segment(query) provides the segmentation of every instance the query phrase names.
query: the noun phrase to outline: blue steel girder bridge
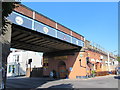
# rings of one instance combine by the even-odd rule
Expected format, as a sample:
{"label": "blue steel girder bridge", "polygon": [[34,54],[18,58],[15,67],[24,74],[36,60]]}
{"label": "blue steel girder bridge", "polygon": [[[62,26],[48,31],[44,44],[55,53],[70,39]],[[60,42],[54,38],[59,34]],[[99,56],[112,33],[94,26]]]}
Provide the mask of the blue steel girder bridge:
{"label": "blue steel girder bridge", "polygon": [[52,52],[56,54],[56,52],[60,52],[62,55],[64,51],[64,53],[70,54],[72,54],[67,52],[74,51],[79,51],[84,44],[84,38],[83,36],[76,33],[64,26],[58,23],[47,17],[42,15],[31,9],[25,6],[20,4],[18,8],[16,8],[8,18],[12,23],[12,33],[11,44],[11,48],[21,49],[25,50],[29,50],[39,52],[43,52],[49,54]]}

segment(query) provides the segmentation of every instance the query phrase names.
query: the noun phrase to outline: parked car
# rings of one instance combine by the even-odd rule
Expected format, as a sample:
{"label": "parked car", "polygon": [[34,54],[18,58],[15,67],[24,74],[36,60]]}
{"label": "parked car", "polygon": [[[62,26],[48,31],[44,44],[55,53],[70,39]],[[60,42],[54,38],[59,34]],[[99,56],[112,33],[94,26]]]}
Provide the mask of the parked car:
{"label": "parked car", "polygon": [[120,67],[116,67],[115,70],[115,74],[118,75],[120,74]]}

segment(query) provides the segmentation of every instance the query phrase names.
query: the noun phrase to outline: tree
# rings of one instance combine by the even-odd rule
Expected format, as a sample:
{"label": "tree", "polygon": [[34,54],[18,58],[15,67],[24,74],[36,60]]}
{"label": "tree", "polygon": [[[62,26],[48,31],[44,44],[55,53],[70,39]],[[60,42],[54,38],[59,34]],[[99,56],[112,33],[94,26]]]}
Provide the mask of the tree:
{"label": "tree", "polygon": [[19,6],[17,5],[21,2],[15,2],[15,0],[12,0],[12,2],[3,2],[7,0],[3,0],[2,5],[2,34],[4,35],[6,31],[5,27],[6,29],[5,22],[7,21],[6,17],[10,16],[8,15],[11,14],[14,9],[15,8]]}
{"label": "tree", "polygon": [[117,61],[120,62],[120,57],[117,57]]}

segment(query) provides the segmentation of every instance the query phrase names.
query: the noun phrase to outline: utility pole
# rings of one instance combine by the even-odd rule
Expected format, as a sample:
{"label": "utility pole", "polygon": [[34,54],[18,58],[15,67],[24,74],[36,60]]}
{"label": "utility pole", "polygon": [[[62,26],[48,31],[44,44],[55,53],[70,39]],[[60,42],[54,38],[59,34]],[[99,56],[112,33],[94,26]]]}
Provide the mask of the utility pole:
{"label": "utility pole", "polygon": [[109,52],[107,52],[108,54],[108,71],[110,71],[110,56]]}

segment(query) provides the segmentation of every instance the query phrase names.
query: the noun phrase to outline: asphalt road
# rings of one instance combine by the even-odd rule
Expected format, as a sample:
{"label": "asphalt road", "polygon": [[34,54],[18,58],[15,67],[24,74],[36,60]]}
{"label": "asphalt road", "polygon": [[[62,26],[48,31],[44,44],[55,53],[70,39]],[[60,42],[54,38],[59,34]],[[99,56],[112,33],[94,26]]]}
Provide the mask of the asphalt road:
{"label": "asphalt road", "polygon": [[113,76],[113,75],[111,76],[104,76],[98,77],[87,79],[73,79],[75,80],[65,79],[55,80],[48,78],[34,78],[18,77],[8,78],[7,81],[7,88],[118,88],[118,81],[120,78],[120,77],[118,78],[117,76]]}

